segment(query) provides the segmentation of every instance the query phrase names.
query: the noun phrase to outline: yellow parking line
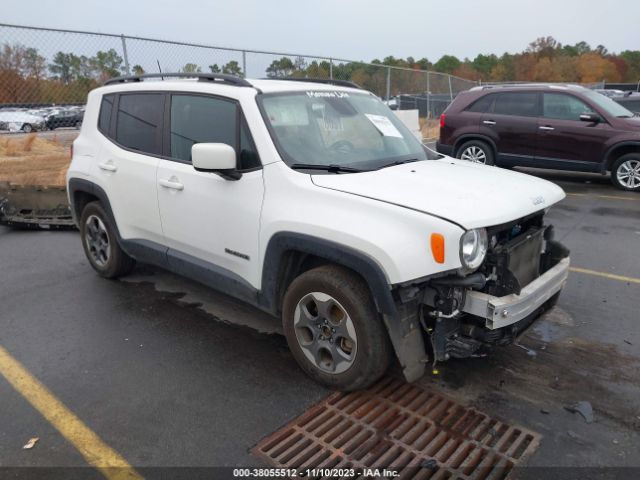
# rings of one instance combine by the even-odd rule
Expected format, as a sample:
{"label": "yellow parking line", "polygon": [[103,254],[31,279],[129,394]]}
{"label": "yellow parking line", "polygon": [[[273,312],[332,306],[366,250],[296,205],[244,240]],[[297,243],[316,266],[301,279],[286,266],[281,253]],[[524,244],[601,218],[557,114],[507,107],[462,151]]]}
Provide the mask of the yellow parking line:
{"label": "yellow parking line", "polygon": [[626,197],[611,195],[595,195],[579,193],[567,193],[567,196],[578,196],[587,197],[600,198],[614,200],[636,201],[640,201],[640,198],[634,198]]}
{"label": "yellow parking line", "polygon": [[96,468],[109,480],[132,480],[143,478],[124,458],[106,444],[60,401],[38,380],[0,345],[0,374],[37,410],[78,450],[90,465]]}
{"label": "yellow parking line", "polygon": [[587,269],[574,267],[570,267],[570,271],[578,273],[581,273],[620,281],[640,284],[640,278],[636,278],[619,275],[603,272],[596,271]]}

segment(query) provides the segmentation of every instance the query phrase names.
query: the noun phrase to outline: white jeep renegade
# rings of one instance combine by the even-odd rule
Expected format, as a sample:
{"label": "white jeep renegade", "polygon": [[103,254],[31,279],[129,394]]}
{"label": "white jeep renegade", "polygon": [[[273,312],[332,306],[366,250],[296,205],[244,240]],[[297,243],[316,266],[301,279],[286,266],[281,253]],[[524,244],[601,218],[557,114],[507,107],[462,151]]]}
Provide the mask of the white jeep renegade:
{"label": "white jeep renegade", "polygon": [[88,261],[100,275],[111,278],[128,274],[138,259],[189,277],[281,317],[290,349],[302,368],[317,381],[334,388],[350,390],[365,387],[383,375],[395,353],[407,381],[418,380],[429,363],[477,355],[490,346],[511,343],[555,301],[566,280],[569,265],[568,250],[553,239],[553,228],[544,223],[545,210],[565,196],[556,185],[527,175],[445,157],[425,148],[376,96],[344,81],[247,80],[222,74],[166,75],[117,78],[91,92],[68,174],[68,194]]}

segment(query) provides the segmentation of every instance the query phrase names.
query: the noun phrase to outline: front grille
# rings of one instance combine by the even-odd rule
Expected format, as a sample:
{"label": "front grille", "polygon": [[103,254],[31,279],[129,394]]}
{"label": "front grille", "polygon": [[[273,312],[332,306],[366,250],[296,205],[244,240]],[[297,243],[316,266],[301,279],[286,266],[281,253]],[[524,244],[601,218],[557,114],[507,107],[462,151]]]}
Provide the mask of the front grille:
{"label": "front grille", "polygon": [[489,228],[490,247],[484,263],[480,270],[485,276],[493,279],[488,281],[483,291],[491,295],[502,296],[514,293],[519,294],[521,289],[540,275],[540,261],[542,250],[544,233],[546,228],[543,224],[543,214],[539,213],[507,224]]}

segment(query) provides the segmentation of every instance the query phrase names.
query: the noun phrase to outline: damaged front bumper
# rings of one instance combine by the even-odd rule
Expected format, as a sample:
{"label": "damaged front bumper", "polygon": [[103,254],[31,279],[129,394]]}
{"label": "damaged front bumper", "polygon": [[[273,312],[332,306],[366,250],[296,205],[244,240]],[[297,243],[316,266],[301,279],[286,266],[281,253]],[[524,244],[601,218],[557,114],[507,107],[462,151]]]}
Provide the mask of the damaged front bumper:
{"label": "damaged front bumper", "polygon": [[472,290],[467,292],[462,311],[486,320],[485,327],[492,330],[508,326],[520,321],[531,315],[563,288],[568,276],[570,261],[568,256],[539,277],[523,288],[519,295],[514,294],[498,297]]}
{"label": "damaged front bumper", "polygon": [[532,325],[545,310],[553,306],[568,277],[570,261],[568,249],[553,239],[553,228],[534,224],[522,234],[506,240],[496,246],[485,264],[476,272],[465,277],[452,274],[397,287],[394,291],[398,313],[393,316],[384,315],[384,320],[407,381],[415,381],[423,375],[427,365],[455,358],[465,358],[484,355],[487,348],[511,344]]}

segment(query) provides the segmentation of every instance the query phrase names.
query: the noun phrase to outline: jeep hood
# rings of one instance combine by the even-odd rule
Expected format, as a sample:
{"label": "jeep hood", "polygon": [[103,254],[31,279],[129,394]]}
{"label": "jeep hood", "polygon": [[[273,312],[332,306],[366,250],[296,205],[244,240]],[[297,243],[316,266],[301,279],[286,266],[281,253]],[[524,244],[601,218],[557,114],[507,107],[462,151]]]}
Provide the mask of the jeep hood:
{"label": "jeep hood", "polygon": [[446,157],[444,159],[423,161],[385,168],[375,171],[351,174],[332,174],[312,175],[312,181],[317,186],[360,196],[419,211],[451,221],[467,229],[497,225],[517,219],[553,205],[565,197],[564,190],[552,183],[532,176],[495,167],[490,167]]}

